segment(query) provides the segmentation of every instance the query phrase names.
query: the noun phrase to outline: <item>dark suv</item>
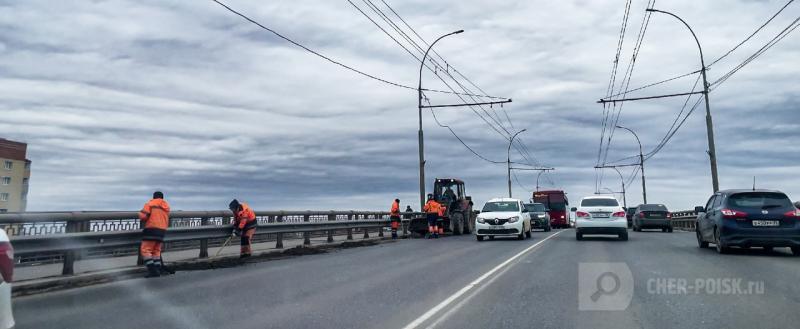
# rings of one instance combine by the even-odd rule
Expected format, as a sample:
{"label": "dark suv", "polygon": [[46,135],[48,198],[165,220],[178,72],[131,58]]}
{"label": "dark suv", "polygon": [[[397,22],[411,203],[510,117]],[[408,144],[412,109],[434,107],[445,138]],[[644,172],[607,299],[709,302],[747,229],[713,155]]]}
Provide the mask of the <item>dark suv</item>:
{"label": "dark suv", "polygon": [[527,203],[523,206],[530,212],[532,229],[542,229],[546,232],[552,231],[551,230],[550,215],[544,204],[540,203]]}
{"label": "dark suv", "polygon": [[790,247],[793,255],[800,255],[800,212],[785,194],[779,191],[765,190],[724,190],[716,193],[710,198],[705,206],[699,206],[694,209],[698,214],[696,222],[696,232],[698,244],[702,248],[708,247],[709,243],[714,243],[718,253],[727,253],[733,246],[745,248],[754,247],[762,247],[767,250],[777,247]]}
{"label": "dark suv", "polygon": [[660,229],[664,232],[673,232],[673,229],[671,221],[672,214],[668,210],[663,204],[641,204],[635,208],[635,211],[632,219],[633,221],[633,231],[640,231],[643,229]]}

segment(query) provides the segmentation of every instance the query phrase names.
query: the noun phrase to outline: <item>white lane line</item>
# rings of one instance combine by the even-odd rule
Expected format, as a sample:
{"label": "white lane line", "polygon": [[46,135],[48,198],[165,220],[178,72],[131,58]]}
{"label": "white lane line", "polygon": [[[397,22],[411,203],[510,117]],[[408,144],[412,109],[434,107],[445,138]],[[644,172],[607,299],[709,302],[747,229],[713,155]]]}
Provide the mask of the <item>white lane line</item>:
{"label": "white lane line", "polygon": [[452,303],[471,289],[480,284],[490,276],[536,247],[564,231],[559,231],[536,243],[516,254],[487,272],[446,299],[403,328],[404,329],[412,329],[416,328],[438,313],[443,309]]}

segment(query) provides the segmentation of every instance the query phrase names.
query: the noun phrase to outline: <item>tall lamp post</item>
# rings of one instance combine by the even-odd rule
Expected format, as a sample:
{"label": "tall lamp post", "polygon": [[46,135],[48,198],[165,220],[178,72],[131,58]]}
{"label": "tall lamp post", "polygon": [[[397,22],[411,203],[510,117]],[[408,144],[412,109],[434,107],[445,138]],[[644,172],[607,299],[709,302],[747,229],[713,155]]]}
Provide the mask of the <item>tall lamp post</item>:
{"label": "tall lamp post", "polygon": [[706,111],[706,124],[710,163],[712,178],[713,191],[716,192],[719,190],[719,183],[717,167],[717,162],[715,148],[714,135],[712,118],[710,110],[709,97],[709,85],[707,81],[706,67],[704,63],[704,58],[702,48],[696,35],[690,26],[683,19],[672,13],[665,11],[654,9],[647,9],[648,12],[656,12],[669,15],[677,19],[687,27],[694,38],[699,49],[703,82]]}
{"label": "tall lamp post", "polygon": [[618,174],[619,175],[621,180],[621,184],[623,199],[623,204],[626,210],[627,210],[626,191],[625,185],[625,181],[623,176],[617,167],[612,167]]}
{"label": "tall lamp post", "polygon": [[595,169],[611,168],[615,170],[618,174],[621,180],[621,189],[623,197],[623,206],[627,209],[626,193],[625,180],[622,174],[619,169],[615,166],[596,166]]}
{"label": "tall lamp post", "polygon": [[510,139],[507,151],[507,167],[508,189],[508,194],[510,199],[512,197],[511,176],[511,168],[510,153],[510,149],[513,143],[514,138],[519,134],[526,131],[528,129],[522,129],[513,135]]}
{"label": "tall lamp post", "polygon": [[436,43],[447,36],[458,34],[464,32],[464,30],[459,30],[444,35],[438,38],[432,43],[430,45],[426,51],[421,61],[419,72],[418,97],[419,128],[418,134],[419,152],[419,169],[420,209],[424,208],[425,200],[425,173],[424,144],[422,120],[422,102],[423,98],[422,93],[422,74],[425,62],[429,52]]}
{"label": "tall lamp post", "polygon": [[[632,133],[636,139],[639,146],[640,154],[639,152],[640,158],[640,162],[642,186],[643,200],[643,204],[647,204],[646,188],[645,173],[643,151],[642,145],[638,136],[634,131],[628,128],[621,126],[617,125],[615,128],[624,129]],[[624,181],[623,184],[624,186]]]}

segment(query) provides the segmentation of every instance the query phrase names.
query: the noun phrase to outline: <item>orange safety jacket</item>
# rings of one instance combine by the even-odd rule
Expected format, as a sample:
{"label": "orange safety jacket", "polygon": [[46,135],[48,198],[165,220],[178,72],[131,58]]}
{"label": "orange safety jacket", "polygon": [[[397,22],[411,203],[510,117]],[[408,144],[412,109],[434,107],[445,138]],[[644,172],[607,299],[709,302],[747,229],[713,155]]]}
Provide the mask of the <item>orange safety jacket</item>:
{"label": "orange safety jacket", "polygon": [[245,203],[241,203],[240,205],[242,209],[235,214],[234,222],[234,226],[240,230],[244,231],[255,228],[257,226],[257,222],[255,214],[253,210]]}
{"label": "orange safety jacket", "polygon": [[170,207],[167,201],[160,199],[152,199],[147,202],[139,213],[139,219],[144,222],[143,236],[142,240],[159,241],[163,241],[167,229],[169,225],[169,219]]}
{"label": "orange safety jacket", "polygon": [[427,213],[434,213],[438,215],[440,213],[441,205],[437,202],[436,201],[431,199],[427,201],[423,208],[423,211]]}
{"label": "orange safety jacket", "polygon": [[398,202],[393,202],[393,203],[390,210],[390,215],[393,216],[400,216],[400,206]]}

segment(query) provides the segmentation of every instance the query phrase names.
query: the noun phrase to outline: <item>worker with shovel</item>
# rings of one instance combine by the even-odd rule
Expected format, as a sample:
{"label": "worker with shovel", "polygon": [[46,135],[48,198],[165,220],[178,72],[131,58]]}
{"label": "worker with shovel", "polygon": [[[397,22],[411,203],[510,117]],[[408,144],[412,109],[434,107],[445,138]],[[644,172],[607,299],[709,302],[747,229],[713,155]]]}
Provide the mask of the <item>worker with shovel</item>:
{"label": "worker with shovel", "polygon": [[157,191],[153,193],[153,198],[147,202],[139,213],[139,218],[142,222],[144,226],[142,240],[140,247],[140,253],[148,271],[147,277],[157,277],[164,273],[174,273],[164,266],[161,257],[162,246],[169,222],[170,205],[164,199],[163,192]]}
{"label": "worker with shovel", "polygon": [[251,256],[252,250],[251,244],[257,225],[256,217],[254,211],[245,203],[240,203],[235,199],[229,203],[229,209],[234,213],[233,228],[232,235],[241,236],[241,243],[240,258],[246,258]]}

